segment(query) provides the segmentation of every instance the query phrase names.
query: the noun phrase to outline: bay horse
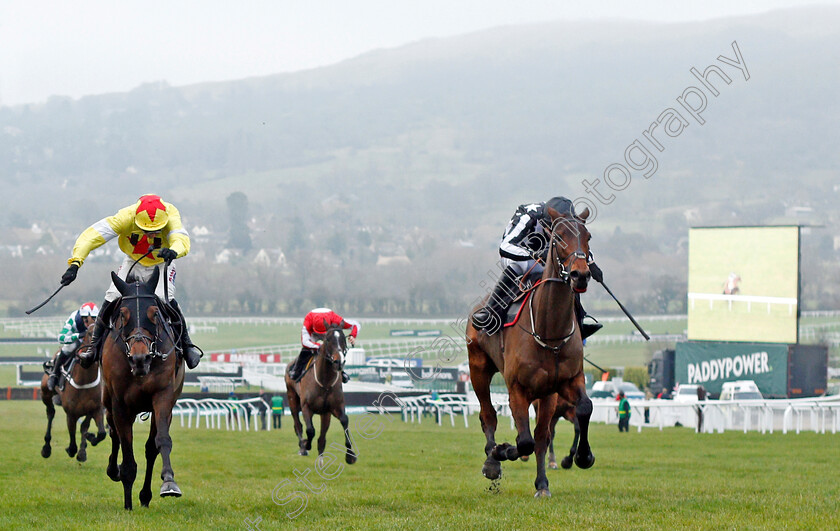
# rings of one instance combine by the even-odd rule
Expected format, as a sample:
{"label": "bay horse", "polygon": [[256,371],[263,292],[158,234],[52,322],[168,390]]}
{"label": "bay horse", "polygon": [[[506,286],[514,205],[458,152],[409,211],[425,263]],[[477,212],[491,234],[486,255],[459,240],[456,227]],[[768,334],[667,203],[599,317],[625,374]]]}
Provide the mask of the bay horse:
{"label": "bay horse", "polygon": [[[326,444],[326,435],[333,415],[338,419],[343,427],[345,438],[345,459],[347,464],[354,464],[357,460],[348,431],[349,421],[345,411],[345,404],[341,376],[347,349],[347,345],[342,323],[331,326],[325,321],[326,333],[317,353],[312,360],[312,369],[305,372],[299,382],[294,382],[287,371],[285,378],[289,407],[293,418],[295,433],[299,440],[299,455],[306,456],[311,449],[315,431],[312,419],[314,415],[321,415],[321,429],[318,441],[318,455],[323,454]],[[302,411],[307,435],[304,439],[303,428],[298,415]]]}
{"label": "bay horse", "polygon": [[[80,350],[88,348],[93,327],[88,327],[81,344],[76,350],[63,386],[56,387],[55,391],[50,391],[47,386],[49,375],[45,374],[41,382],[41,398],[46,407],[47,419],[47,428],[41,453],[42,457],[47,458],[51,456],[51,430],[55,412],[53,400],[57,395],[65,412],[70,441],[66,451],[71,458],[75,456],[80,463],[87,460],[86,450],[88,441],[94,447],[106,437],[103,421],[102,389],[99,363],[95,363],[86,369],[82,368],[75,356]],[[81,442],[77,448],[76,439],[76,428],[79,419],[83,419],[80,429]],[[94,421],[99,432],[95,435],[88,432],[91,421]]]}
{"label": "bay horse", "polygon": [[[505,328],[492,335],[476,329],[469,318],[466,332],[471,380],[480,405],[481,426],[486,438],[485,453],[486,459],[481,472],[489,479],[496,480],[501,476],[501,461],[513,460],[536,453],[537,475],[535,482],[536,497],[550,496],[545,469],[545,456],[549,441],[550,425],[560,399],[565,400],[573,410],[579,429],[579,438],[573,461],[581,468],[589,468],[595,463],[588,439],[589,420],[592,412],[592,403],[586,394],[583,367],[583,346],[574,308],[575,294],[585,292],[591,275],[588,264],[590,235],[584,224],[589,215],[588,208],[576,217],[548,207],[551,223],[545,268],[540,281],[532,291],[517,325]],[[490,398],[490,383],[495,372],[501,372],[509,392],[510,409],[518,432],[515,446],[508,443],[496,444],[497,415]],[[529,407],[534,402],[537,415],[535,431],[532,437],[529,422]],[[473,309],[473,313],[484,305],[484,301]]]}
{"label": "bay horse", "polygon": [[[146,469],[144,484],[139,494],[140,505],[148,507],[152,497],[151,478],[156,458],[160,453],[163,464],[161,478],[163,482],[160,492],[161,497],[180,497],[182,493],[174,480],[174,474],[170,460],[172,441],[169,432],[172,416],[172,409],[183,388],[185,366],[169,321],[164,315],[168,307],[154,295],[161,270],[156,268],[148,282],[123,281],[112,271],[111,278],[122,297],[111,306],[115,309],[111,316],[102,316],[112,327],[102,345],[102,365],[104,384],[103,398],[112,441],[112,448],[107,469],[108,478],[123,484],[125,510],[132,510],[132,490],[137,471],[133,450],[133,424],[137,414],[151,412],[149,436],[145,445]],[[122,462],[117,466],[118,451],[122,449]]]}

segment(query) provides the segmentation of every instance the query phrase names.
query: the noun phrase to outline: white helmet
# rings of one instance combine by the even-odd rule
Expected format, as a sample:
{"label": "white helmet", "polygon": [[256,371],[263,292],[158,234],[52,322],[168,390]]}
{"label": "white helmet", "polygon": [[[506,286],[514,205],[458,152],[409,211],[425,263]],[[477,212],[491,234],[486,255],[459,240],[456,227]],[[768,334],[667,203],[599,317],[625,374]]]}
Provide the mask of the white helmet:
{"label": "white helmet", "polygon": [[92,302],[86,302],[80,307],[79,311],[81,316],[84,317],[90,316],[91,317],[97,317],[99,312],[99,308]]}

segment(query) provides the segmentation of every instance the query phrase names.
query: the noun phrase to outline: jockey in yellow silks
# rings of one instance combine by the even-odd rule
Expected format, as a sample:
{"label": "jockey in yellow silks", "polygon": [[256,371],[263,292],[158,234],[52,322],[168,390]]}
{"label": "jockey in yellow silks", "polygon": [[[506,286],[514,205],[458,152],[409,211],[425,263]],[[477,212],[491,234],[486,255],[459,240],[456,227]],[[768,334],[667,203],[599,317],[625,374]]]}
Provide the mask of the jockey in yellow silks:
{"label": "jockey in yellow silks", "polygon": [[[119,247],[127,255],[116,274],[124,281],[130,269],[135,280],[146,281],[151,277],[155,268],[161,269],[156,295],[162,300],[166,299],[164,287],[165,277],[168,284],[168,304],[180,314],[181,328],[181,344],[188,367],[192,370],[199,362],[202,353],[190,340],[182,313],[175,298],[175,284],[176,270],[174,264],[169,264],[165,275],[163,264],[186,255],[190,249],[190,237],[182,224],[180,214],[176,207],[151,193],[140,197],[136,203],[120,210],[114,215],[101,219],[89,227],[77,238],[71,256],[68,260],[69,267],[60,280],[63,285],[71,283],[90,252],[117,237]],[[86,364],[92,361],[105,328],[104,318],[110,313],[109,305],[121,295],[112,282],[105,295],[105,299],[96,322],[91,340],[92,348],[80,356]]]}

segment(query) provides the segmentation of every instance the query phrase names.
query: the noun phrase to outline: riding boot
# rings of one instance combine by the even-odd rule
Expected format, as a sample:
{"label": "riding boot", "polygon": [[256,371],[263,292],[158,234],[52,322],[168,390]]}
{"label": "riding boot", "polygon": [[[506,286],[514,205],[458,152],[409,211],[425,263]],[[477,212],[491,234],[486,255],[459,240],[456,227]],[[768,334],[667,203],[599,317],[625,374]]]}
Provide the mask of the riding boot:
{"label": "riding boot", "polygon": [[86,349],[78,353],[80,366],[85,369],[89,368],[99,356],[100,346],[107,328],[105,319],[109,312],[111,306],[115,302],[105,300],[100,308],[100,311],[96,318],[91,335],[90,346]]}
{"label": "riding boot", "polygon": [[[575,292],[575,311],[578,323],[581,333],[581,339],[583,340],[595,333],[603,327],[603,325],[597,322],[593,323],[583,323],[583,319],[588,315],[585,311],[580,301],[580,294]],[[594,320],[590,315],[590,317]]]}
{"label": "riding boot", "polygon": [[49,391],[54,392],[59,379],[59,375],[62,367],[70,355],[61,350],[56,357],[47,382],[47,387]]}
{"label": "riding boot", "polygon": [[350,378],[348,374],[346,372],[342,371],[342,382],[346,384],[347,383],[349,382]]}
{"label": "riding boot", "polygon": [[309,360],[314,354],[316,352],[308,348],[303,348],[292,366],[288,369],[290,378],[297,383],[302,378],[305,368]]}
{"label": "riding boot", "polygon": [[181,346],[187,366],[191,370],[195,368],[199,363],[203,353],[197,346],[193,344],[189,336],[189,332],[182,312],[176,300],[172,299],[169,303],[172,308],[177,311],[180,321],[180,330]]}
{"label": "riding boot", "polygon": [[511,266],[508,266],[502,273],[493,291],[487,301],[485,306],[477,311],[472,316],[472,323],[475,328],[480,330],[484,330],[488,335],[492,335],[502,327],[504,318],[509,306],[520,292],[518,284],[518,276]]}

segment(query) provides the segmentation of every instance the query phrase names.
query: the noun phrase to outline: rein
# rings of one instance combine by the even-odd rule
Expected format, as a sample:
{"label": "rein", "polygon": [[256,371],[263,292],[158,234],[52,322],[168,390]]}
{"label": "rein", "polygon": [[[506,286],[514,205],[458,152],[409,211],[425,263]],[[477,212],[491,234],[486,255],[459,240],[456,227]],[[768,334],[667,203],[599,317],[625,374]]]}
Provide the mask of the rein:
{"label": "rein", "polygon": [[326,348],[327,342],[325,341],[322,346],[323,352],[319,348],[318,357],[324,357],[336,370],[336,375],[332,383],[328,387],[322,384],[319,379],[317,370],[318,364],[316,359],[313,365],[313,374],[316,382],[321,388],[328,389],[334,387],[340,378],[343,367],[343,363],[341,360],[337,362],[326,354]]}

